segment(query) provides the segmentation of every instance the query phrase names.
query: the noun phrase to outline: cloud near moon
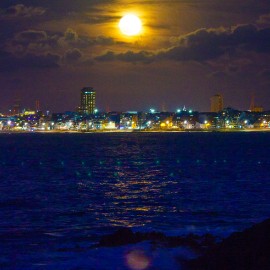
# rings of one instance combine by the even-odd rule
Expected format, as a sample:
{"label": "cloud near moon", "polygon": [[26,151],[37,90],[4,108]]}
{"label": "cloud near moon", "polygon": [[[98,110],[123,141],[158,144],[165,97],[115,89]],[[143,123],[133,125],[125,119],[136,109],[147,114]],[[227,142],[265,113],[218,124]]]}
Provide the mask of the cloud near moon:
{"label": "cloud near moon", "polygon": [[234,30],[222,29],[201,29],[186,35],[179,36],[176,40],[176,45],[166,49],[154,51],[128,51],[121,53],[116,53],[112,51],[109,51],[102,55],[96,57],[96,60],[101,61],[113,61],[136,62],[153,62],[159,60],[184,61],[192,61],[203,62],[216,59],[226,54],[231,54],[237,51],[251,51],[259,53],[270,53],[270,28],[266,28],[260,29],[253,25],[241,25],[234,28]]}
{"label": "cloud near moon", "polygon": [[[29,92],[28,98],[23,101],[31,105],[36,98],[46,99],[42,92],[51,91],[49,95],[54,95],[55,88],[64,89],[66,100],[56,99],[46,102],[58,111],[69,109],[73,110],[77,105],[77,90],[82,86],[90,84],[99,91],[98,101],[101,108],[111,104],[111,109],[143,109],[151,103],[159,105],[167,99],[168,110],[177,99],[186,104],[190,104],[199,109],[208,109],[209,96],[221,87],[220,91],[232,106],[243,108],[247,107],[242,96],[251,91],[257,90],[264,106],[268,106],[270,98],[267,76],[261,76],[270,70],[270,26],[269,22],[270,4],[268,0],[252,1],[241,0],[234,2],[224,0],[216,1],[211,0],[169,1],[80,0],[76,1],[67,0],[49,1],[33,0],[25,1],[13,0],[12,4],[7,0],[2,0],[0,4],[0,20],[3,31],[0,36],[0,78],[3,89],[11,89],[4,94],[10,101],[0,101],[0,107],[7,107],[11,102],[15,91],[21,90],[8,82],[18,79],[22,88]],[[127,36],[120,32],[119,22],[123,16],[130,13],[137,15],[142,21],[143,27],[141,32],[134,36]],[[173,93],[173,98],[162,94],[168,86]],[[205,96],[196,102],[196,98],[203,92]],[[36,78],[36,84],[32,82],[32,78]],[[135,96],[130,99],[131,91]],[[203,104],[200,100],[207,100]],[[237,99],[233,98],[238,94]]]}

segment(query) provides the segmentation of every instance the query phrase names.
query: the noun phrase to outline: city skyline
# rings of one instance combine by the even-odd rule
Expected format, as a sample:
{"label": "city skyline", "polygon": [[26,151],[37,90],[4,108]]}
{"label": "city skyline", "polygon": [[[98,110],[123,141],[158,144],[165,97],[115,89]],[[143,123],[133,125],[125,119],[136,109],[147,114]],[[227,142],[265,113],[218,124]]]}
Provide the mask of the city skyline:
{"label": "city skyline", "polygon": [[[105,112],[122,111],[141,111],[148,112],[146,111],[167,112],[176,112],[180,110],[184,111],[189,110],[204,112],[217,112],[221,111],[225,108],[230,108],[241,111],[247,111],[258,112],[269,111],[269,108],[265,108],[259,105],[254,94],[251,96],[250,100],[249,107],[245,109],[241,109],[233,107],[229,105],[224,102],[224,98],[221,93],[217,93],[212,96],[208,98],[209,102],[208,109],[202,111],[198,110],[195,106],[189,106],[189,107],[184,104],[180,104],[176,107],[170,110],[166,108],[168,107],[164,103],[159,106],[151,106],[151,104],[144,109],[138,110],[135,108],[123,110],[116,109],[111,111],[109,106],[106,106],[106,108],[97,106],[96,97],[96,89],[90,86],[86,86],[79,90],[80,96],[77,102],[77,106],[71,110],[65,109],[61,112],[70,111],[77,112],[81,114],[93,114],[99,111]],[[8,111],[0,111],[0,114],[9,114],[14,115],[22,113],[24,111],[41,111],[45,112],[52,113],[60,112],[60,110],[50,111],[45,108],[41,108],[42,101],[38,100],[35,100],[35,104],[33,104],[27,107],[22,104],[21,105],[21,101],[18,97],[14,100],[14,104],[10,104]]]}
{"label": "city skyline", "polygon": [[[16,99],[21,99],[21,103],[28,107],[33,107],[37,99],[40,101],[40,108],[44,110],[57,111],[73,110],[78,106],[79,94],[78,90],[85,85],[93,85],[98,92],[97,106],[103,110],[136,110],[140,111],[147,110],[149,106],[159,109],[163,107],[170,112],[183,105],[202,111],[209,111],[209,98],[219,92],[224,96],[225,105],[242,110],[249,110],[252,96],[255,96],[255,104],[269,110],[270,96],[270,49],[270,1],[224,1],[208,0],[201,3],[197,1],[138,1],[108,0],[98,1],[90,0],[68,1],[59,0],[54,3],[40,0],[3,0],[0,4],[0,20],[2,29],[0,39],[0,72],[1,92],[0,111],[7,111]],[[138,34],[131,36],[125,35],[118,25],[122,17],[128,13],[134,14],[140,19],[142,26]]]}

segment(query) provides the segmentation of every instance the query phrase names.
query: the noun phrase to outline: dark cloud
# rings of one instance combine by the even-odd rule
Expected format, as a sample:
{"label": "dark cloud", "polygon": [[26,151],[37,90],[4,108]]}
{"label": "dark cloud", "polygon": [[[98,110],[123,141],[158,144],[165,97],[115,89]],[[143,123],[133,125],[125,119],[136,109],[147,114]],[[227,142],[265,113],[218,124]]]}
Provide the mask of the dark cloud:
{"label": "dark cloud", "polygon": [[227,69],[229,71],[227,72],[234,73],[235,73],[239,71],[240,69],[240,67],[238,65],[232,64],[230,65],[229,65]]}
{"label": "dark cloud", "polygon": [[13,6],[17,5],[22,4],[29,6],[41,6],[47,9],[53,10],[59,13],[59,12],[63,11],[66,14],[71,11],[77,12],[78,11],[84,11],[89,8],[94,7],[100,4],[108,3],[112,3],[116,1],[112,0],[78,0],[74,1],[64,0],[51,1],[45,0],[1,0],[0,3],[0,8],[6,9],[12,5]]}
{"label": "dark cloud", "polygon": [[24,18],[28,18],[36,16],[42,16],[44,13],[45,15],[46,9],[42,7],[40,7],[26,6],[22,4],[16,4],[18,5],[11,6],[2,12],[2,17],[7,18],[16,18],[20,17]]}
{"label": "dark cloud", "polygon": [[64,35],[64,39],[69,42],[76,42],[78,39],[78,35],[76,31],[70,28],[69,28],[65,31]]}
{"label": "dark cloud", "polygon": [[93,44],[98,45],[111,45],[115,44],[115,42],[113,38],[112,37],[108,37],[100,35],[101,36],[99,36],[94,39],[93,40]]}
{"label": "dark cloud", "polygon": [[111,51],[106,53],[103,55],[96,57],[96,60],[101,61],[111,61],[116,60],[128,62],[149,62],[157,60],[189,61],[203,62],[216,59],[224,55],[232,55],[240,51],[253,51],[259,53],[270,53],[270,28],[259,29],[253,25],[240,25],[231,30],[222,28],[218,29],[201,29],[183,36],[181,36],[175,40],[176,45],[170,48],[153,52],[148,52],[144,51],[138,52],[115,53]]}
{"label": "dark cloud", "polygon": [[77,47],[81,49],[97,45],[104,46],[117,44],[117,42],[111,37],[101,35],[96,37],[82,36],[81,36],[74,30],[70,28],[69,28],[65,31],[63,40],[62,37],[59,37],[59,44],[62,45],[69,44],[69,45]]}
{"label": "dark cloud", "polygon": [[124,53],[119,53],[117,54],[111,51],[109,51],[102,55],[95,58],[98,61],[104,62],[107,61],[113,61],[117,60],[121,61],[134,63],[138,62],[149,63],[153,61],[154,59],[154,54],[150,52],[144,51],[137,52],[129,51],[128,51]]}
{"label": "dark cloud", "polygon": [[79,49],[75,48],[76,49],[73,49],[66,51],[64,58],[64,62],[68,63],[69,64],[74,64],[76,63],[81,59],[83,55],[81,51]]}
{"label": "dark cloud", "polygon": [[265,25],[269,25],[270,23],[270,14],[264,14],[263,16],[262,14],[257,22],[259,24]]}
{"label": "dark cloud", "polygon": [[179,37],[177,46],[158,53],[158,56],[162,58],[167,58],[179,61],[195,61],[202,62],[214,59],[226,54],[234,54],[237,50],[254,51],[264,53],[270,52],[270,28],[260,29],[253,25],[240,25],[231,30],[222,28],[218,29],[201,29],[187,35]]}
{"label": "dark cloud", "polygon": [[5,50],[15,53],[40,52],[67,49],[71,50],[75,48],[84,49],[94,46],[105,46],[109,45],[118,44],[113,38],[104,36],[91,37],[83,36],[79,36],[75,30],[69,28],[63,33],[52,33],[50,34],[45,31],[33,30],[28,30],[17,33],[14,37],[6,42]]}
{"label": "dark cloud", "polygon": [[96,57],[95,59],[102,62],[112,61],[119,60],[116,58],[118,57],[116,56],[120,54],[115,53],[112,51],[107,51],[107,52],[101,55]]}
{"label": "dark cloud", "polygon": [[81,66],[86,67],[93,66],[95,63],[92,58],[86,58],[85,60],[81,62]]}
{"label": "dark cloud", "polygon": [[259,77],[263,77],[261,78],[266,79],[269,81],[270,81],[270,69],[266,69],[262,70],[260,73],[259,71],[259,75],[258,73]]}
{"label": "dark cloud", "polygon": [[222,71],[216,71],[209,74],[210,79],[211,78],[223,78],[227,76],[228,74],[226,72]]}
{"label": "dark cloud", "polygon": [[84,20],[84,23],[93,24],[100,24],[112,22],[120,20],[121,18],[120,16],[108,15],[102,15],[98,14],[100,15],[91,15],[85,16]]}
{"label": "dark cloud", "polygon": [[48,37],[46,32],[45,31],[27,30],[29,31],[24,31],[19,33],[15,36],[15,40],[18,42],[24,43],[35,42],[42,42],[48,40]]}
{"label": "dark cloud", "polygon": [[24,57],[22,65],[29,68],[55,68],[59,67],[60,56],[56,54],[48,53],[47,54],[41,55],[28,54]]}
{"label": "dark cloud", "polygon": [[22,57],[18,57],[14,55],[11,53],[0,51],[0,72],[12,72],[17,71],[23,69],[44,69],[57,68],[59,67],[60,57],[59,55],[49,53],[40,55],[30,54],[23,55]]}
{"label": "dark cloud", "polygon": [[224,48],[218,45],[223,43],[224,35],[219,32],[214,32],[211,30],[202,29],[188,35],[180,37],[178,45],[163,51],[158,52],[156,56],[160,59],[167,59],[179,61],[196,61],[201,62],[217,58],[224,53]]}
{"label": "dark cloud", "polygon": [[46,31],[32,30],[27,30],[18,33],[11,39],[7,41],[5,46],[6,50],[15,53],[19,53],[36,52],[49,51],[59,46],[58,43],[58,38],[55,34],[50,36]]}
{"label": "dark cloud", "polygon": [[[74,86],[89,82],[89,77],[93,86],[100,90],[98,101],[101,107],[105,104],[105,97],[102,102],[102,95],[109,99],[108,103],[117,104],[120,95],[123,99],[122,103],[126,104],[125,110],[133,106],[144,109],[141,100],[145,100],[145,107],[152,103],[163,103],[162,89],[169,89],[172,97],[169,103],[181,101],[192,104],[196,107],[203,108],[202,102],[211,94],[209,89],[220,89],[227,94],[227,99],[236,100],[236,105],[244,106],[245,92],[257,90],[267,92],[266,83],[269,83],[270,53],[270,4],[269,0],[256,1],[252,0],[139,0],[132,1],[120,0],[58,0],[54,1],[42,0],[0,0],[0,77],[2,89],[15,89],[19,87],[7,83],[6,81],[13,78],[23,78],[24,82],[21,87],[30,98],[36,96],[36,89],[53,89],[61,84],[65,92],[66,99],[51,100],[52,105],[56,110],[66,109],[67,104],[74,98]],[[144,30],[140,37],[126,38],[119,34],[116,23],[125,11],[137,11],[143,21]],[[138,94],[138,101],[131,100],[128,94],[125,98],[126,89]],[[37,72],[53,68],[49,81],[46,72]],[[140,63],[149,65],[128,65],[123,63]],[[269,92],[265,104],[269,104]],[[67,98],[68,91],[72,94]],[[229,28],[233,25],[239,26]]]}

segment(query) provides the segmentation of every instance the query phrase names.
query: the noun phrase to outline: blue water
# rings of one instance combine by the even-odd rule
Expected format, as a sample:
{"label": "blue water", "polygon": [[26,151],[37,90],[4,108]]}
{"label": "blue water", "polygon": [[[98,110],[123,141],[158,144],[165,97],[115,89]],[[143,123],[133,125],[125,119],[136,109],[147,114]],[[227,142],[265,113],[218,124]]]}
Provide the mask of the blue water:
{"label": "blue water", "polygon": [[[54,264],[53,269],[57,269],[57,260],[66,261],[65,249],[72,247],[89,247],[103,235],[115,231],[116,227],[123,226],[131,227],[138,231],[162,231],[168,235],[211,232],[216,235],[222,236],[247,227],[254,223],[270,217],[270,133],[123,133],[77,134],[0,134],[0,269],[49,269],[50,262]],[[40,261],[47,262],[40,265]],[[58,269],[70,269],[64,267]]]}

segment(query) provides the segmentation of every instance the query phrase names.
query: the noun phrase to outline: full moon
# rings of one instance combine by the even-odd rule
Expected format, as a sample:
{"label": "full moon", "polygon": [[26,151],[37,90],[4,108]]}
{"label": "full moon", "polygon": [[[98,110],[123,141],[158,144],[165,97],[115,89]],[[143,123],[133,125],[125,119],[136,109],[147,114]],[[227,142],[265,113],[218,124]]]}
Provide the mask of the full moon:
{"label": "full moon", "polygon": [[125,35],[129,36],[133,36],[139,34],[141,30],[142,26],[142,24],[140,18],[135,15],[131,14],[130,14],[123,16],[119,23],[119,27],[122,33]]}

